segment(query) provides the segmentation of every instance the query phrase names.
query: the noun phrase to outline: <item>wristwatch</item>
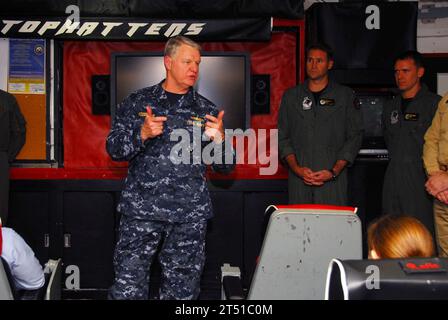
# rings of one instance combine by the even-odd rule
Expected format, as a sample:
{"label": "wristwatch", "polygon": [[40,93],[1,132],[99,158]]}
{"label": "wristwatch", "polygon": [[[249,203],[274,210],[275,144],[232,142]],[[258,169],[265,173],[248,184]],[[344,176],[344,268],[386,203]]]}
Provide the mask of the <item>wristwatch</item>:
{"label": "wristwatch", "polygon": [[333,168],[327,170],[332,174],[331,181],[335,181],[337,177],[337,175],[334,170]]}

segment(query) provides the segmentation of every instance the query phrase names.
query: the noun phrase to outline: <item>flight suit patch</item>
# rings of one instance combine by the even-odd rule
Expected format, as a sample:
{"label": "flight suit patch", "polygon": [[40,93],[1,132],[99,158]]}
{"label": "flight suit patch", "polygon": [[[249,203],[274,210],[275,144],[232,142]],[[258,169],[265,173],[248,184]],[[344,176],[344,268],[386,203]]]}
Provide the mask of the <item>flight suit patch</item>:
{"label": "flight suit patch", "polygon": [[304,98],[302,102],[302,109],[305,110],[310,110],[312,106],[312,101],[308,96]]}
{"label": "flight suit patch", "polygon": [[319,101],[320,105],[323,106],[334,106],[335,104],[335,100],[333,99],[325,98],[321,98]]}
{"label": "flight suit patch", "polygon": [[417,113],[405,113],[404,116],[404,120],[409,121],[417,121],[419,117],[419,114]]}
{"label": "flight suit patch", "polygon": [[392,125],[398,123],[399,115],[398,111],[395,110],[391,112],[391,120],[390,120]]}

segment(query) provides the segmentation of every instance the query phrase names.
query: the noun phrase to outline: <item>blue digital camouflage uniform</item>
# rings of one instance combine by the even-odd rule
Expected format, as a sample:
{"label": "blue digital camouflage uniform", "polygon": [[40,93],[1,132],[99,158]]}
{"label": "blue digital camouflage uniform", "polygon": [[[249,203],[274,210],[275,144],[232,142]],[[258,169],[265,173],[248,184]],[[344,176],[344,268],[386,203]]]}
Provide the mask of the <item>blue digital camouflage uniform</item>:
{"label": "blue digital camouflage uniform", "polygon": [[[108,152],[113,159],[119,161],[129,161],[128,174],[117,210],[122,213],[118,242],[115,251],[114,261],[115,271],[115,280],[108,297],[116,299],[148,299],[148,293],[150,266],[159,243],[163,239],[162,249],[159,255],[159,260],[162,266],[163,275],[160,299],[196,299],[199,293],[199,282],[205,258],[204,248],[207,219],[213,217],[212,208],[205,175],[206,165],[193,156],[198,143],[204,146],[210,142],[199,141],[193,137],[194,130],[198,130],[198,119],[203,119],[207,113],[217,117],[218,110],[214,104],[200,95],[192,88],[182,96],[176,105],[171,105],[161,84],[142,89],[128,96],[118,107],[106,145]],[[167,120],[164,124],[163,135],[142,142],[140,131],[145,118],[147,106],[150,106],[155,116],[166,116]],[[189,163],[173,164],[171,151],[180,140],[169,138],[175,129],[183,129],[190,138],[188,153]],[[233,164],[225,164],[224,160],[226,152],[232,152],[233,163],[235,162],[232,148],[223,148],[221,156],[223,164],[213,164],[212,169],[221,172],[230,172],[233,168]]]}

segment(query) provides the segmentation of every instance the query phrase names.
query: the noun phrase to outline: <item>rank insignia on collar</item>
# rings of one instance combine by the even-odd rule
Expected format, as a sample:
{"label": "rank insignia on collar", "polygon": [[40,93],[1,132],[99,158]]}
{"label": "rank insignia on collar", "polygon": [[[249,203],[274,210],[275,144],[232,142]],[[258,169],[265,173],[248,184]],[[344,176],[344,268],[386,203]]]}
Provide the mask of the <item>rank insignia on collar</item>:
{"label": "rank insignia on collar", "polygon": [[398,111],[397,110],[393,110],[395,111],[392,111],[391,116],[391,124],[395,124],[398,123],[399,115]]}
{"label": "rank insignia on collar", "polygon": [[419,114],[417,113],[405,113],[404,115],[404,119],[407,121],[417,121],[419,117]]}
{"label": "rank insignia on collar", "polygon": [[302,102],[302,109],[305,110],[310,110],[312,106],[312,102],[313,103],[311,99],[308,96],[304,98]]}
{"label": "rank insignia on collar", "polygon": [[319,100],[319,104],[322,106],[334,106],[335,104],[335,100],[333,99],[326,98],[322,98]]}

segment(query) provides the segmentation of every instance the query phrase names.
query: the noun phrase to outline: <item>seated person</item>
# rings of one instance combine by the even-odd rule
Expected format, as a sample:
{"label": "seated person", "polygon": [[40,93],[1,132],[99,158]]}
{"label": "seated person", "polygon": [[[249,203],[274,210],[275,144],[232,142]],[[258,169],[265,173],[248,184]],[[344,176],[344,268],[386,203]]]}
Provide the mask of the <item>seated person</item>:
{"label": "seated person", "polygon": [[2,227],[0,222],[0,255],[7,263],[14,281],[15,288],[21,290],[35,290],[44,286],[45,281],[44,272],[32,249],[27,244],[22,237],[10,228]]}
{"label": "seated person", "polygon": [[401,215],[384,215],[369,225],[367,233],[368,237],[369,259],[415,258],[420,257],[422,258],[433,257],[435,253],[434,241],[428,229],[417,219],[413,217]]}

